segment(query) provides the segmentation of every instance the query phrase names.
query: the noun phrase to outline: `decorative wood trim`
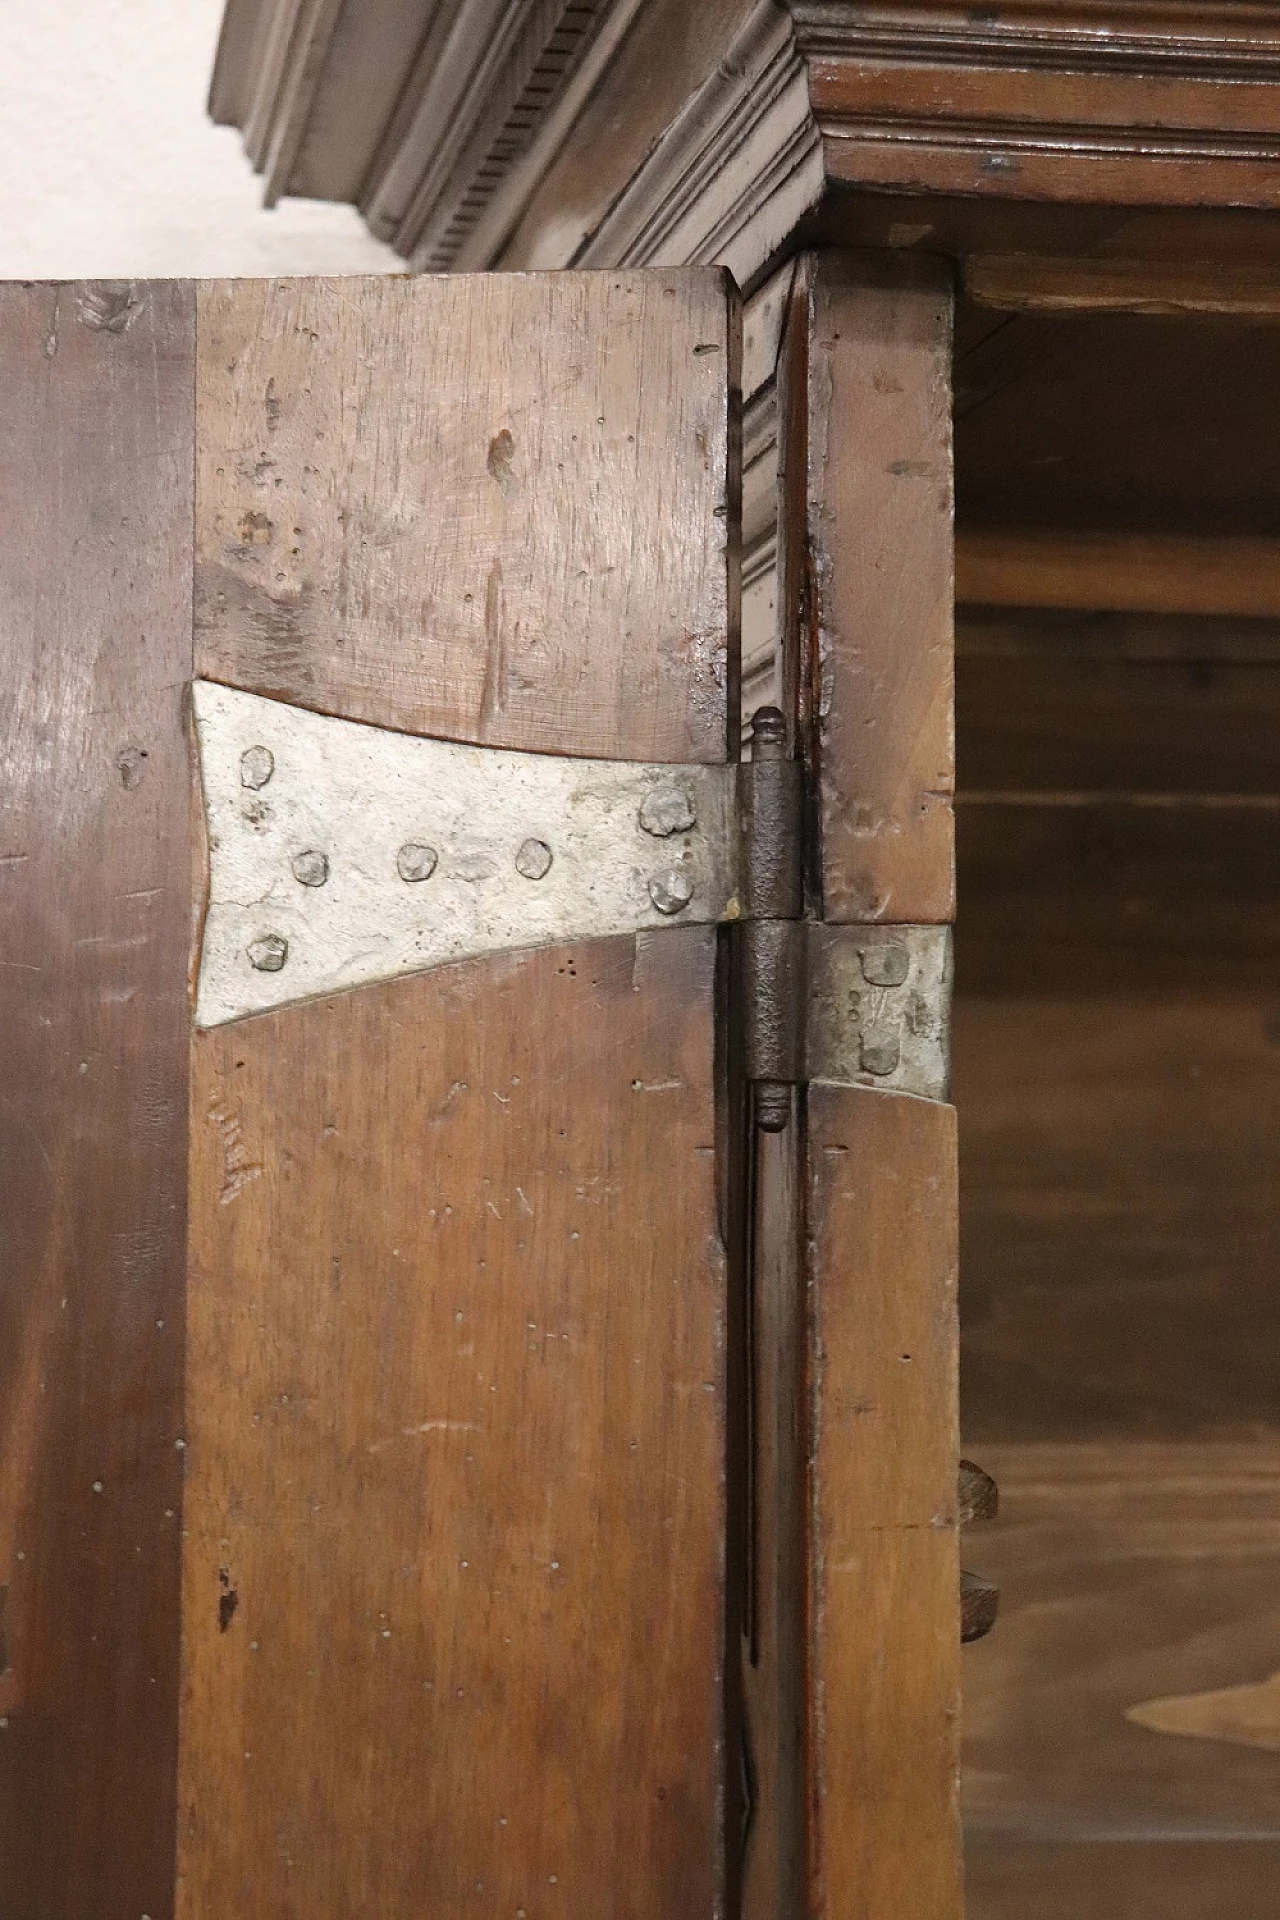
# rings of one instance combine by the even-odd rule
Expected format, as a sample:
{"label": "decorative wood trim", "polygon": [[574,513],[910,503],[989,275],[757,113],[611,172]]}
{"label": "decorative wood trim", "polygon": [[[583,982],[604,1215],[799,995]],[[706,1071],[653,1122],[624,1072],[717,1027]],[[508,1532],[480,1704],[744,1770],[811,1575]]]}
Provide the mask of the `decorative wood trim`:
{"label": "decorative wood trim", "polygon": [[1133,0],[1078,0],[1069,7],[1046,0],[1014,0],[979,18],[961,4],[850,8],[836,0],[795,0],[792,11],[823,136],[828,177],[879,188],[1069,202],[1272,207],[1280,203],[1280,31],[1274,10],[1257,6],[1140,6]]}
{"label": "decorative wood trim", "polygon": [[808,78],[787,15],[770,0],[761,1],[714,74],[694,95],[572,264],[579,266],[717,262],[728,266],[741,285],[749,284],[821,198],[825,187],[820,136],[810,108]]}
{"label": "decorative wood trim", "polygon": [[388,239],[421,271],[446,271],[499,195],[514,165],[527,153],[549,108],[564,89],[610,11],[609,0],[492,0],[461,10],[437,61],[422,75],[423,86],[401,142],[375,164],[363,203],[375,232]]}
{"label": "decorative wood trim", "polygon": [[[970,201],[977,245],[981,202],[1222,210],[1280,208],[1280,17],[1273,6],[1162,0],[1000,0],[981,14],[957,0],[855,6],[848,0],[762,0],[725,39],[718,62],[691,67],[685,101],[603,217],[566,204],[563,253],[542,265],[724,263],[748,286],[796,242],[797,232],[824,203],[840,230],[839,187]],[[361,186],[349,186],[374,230],[421,270],[492,267],[582,122],[611,87],[611,65],[651,0],[465,0],[425,7],[421,32],[400,16],[392,33],[371,0],[229,0],[210,106],[217,119],[242,124],[250,157],[267,175],[267,199],[356,176],[375,153]],[[348,107],[339,70],[354,46],[384,45],[388,85],[355,87]],[[320,138],[331,155],[335,136],[348,158],[315,171]],[[948,249],[965,253],[970,230],[962,225]],[[1203,230],[1186,244],[1205,258]]]}

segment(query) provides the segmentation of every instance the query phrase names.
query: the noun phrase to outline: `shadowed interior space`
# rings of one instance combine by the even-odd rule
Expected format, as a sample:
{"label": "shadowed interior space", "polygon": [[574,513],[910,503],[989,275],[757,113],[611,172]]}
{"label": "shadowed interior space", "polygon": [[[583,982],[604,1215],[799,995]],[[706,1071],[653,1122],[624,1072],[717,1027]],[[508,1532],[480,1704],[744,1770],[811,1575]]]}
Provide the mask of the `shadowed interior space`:
{"label": "shadowed interior space", "polygon": [[1280,340],[1274,325],[1200,317],[1007,315],[961,307],[956,357],[958,866],[955,1094],[961,1120],[962,1446],[1000,1483],[1000,1517],[965,1539],[965,1562],[1002,1588],[998,1626],[964,1655],[964,1804],[969,1920],[1263,1920],[1276,1912],[1280,1868],[1280,638]]}

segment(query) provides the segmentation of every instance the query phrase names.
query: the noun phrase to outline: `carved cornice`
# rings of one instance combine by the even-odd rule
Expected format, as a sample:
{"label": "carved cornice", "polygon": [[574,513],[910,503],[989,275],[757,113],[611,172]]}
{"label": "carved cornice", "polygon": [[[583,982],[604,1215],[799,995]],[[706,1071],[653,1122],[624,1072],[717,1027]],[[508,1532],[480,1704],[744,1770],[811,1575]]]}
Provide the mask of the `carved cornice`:
{"label": "carved cornice", "polygon": [[799,221],[820,202],[824,186],[820,133],[811,111],[807,73],[787,14],[771,0],[762,0],[714,73],[694,95],[572,263],[576,265],[726,264],[743,285],[749,284]]}
{"label": "carved cornice", "polygon": [[1280,80],[1280,19],[1273,5],[1148,4],[1148,0],[1014,0],[981,9],[959,4],[849,5],[846,0],[795,0],[790,9],[805,56],[815,60],[866,60],[1067,72],[1122,72],[1154,77],[1180,75],[1199,80]]}
{"label": "carved cornice", "polygon": [[1078,0],[1072,5],[1016,0],[977,15],[960,5],[848,7],[837,0],[794,0],[792,10],[831,178],[875,188],[1095,204],[1274,206],[1280,198],[1280,17],[1271,6],[1141,4],[1134,0]]}
{"label": "carved cornice", "polygon": [[[720,5],[725,40],[679,71],[685,90],[651,148],[583,214],[583,176],[604,156],[600,126],[628,121],[618,59],[647,25],[660,42],[672,0],[229,0],[212,101],[215,117],[240,123],[270,199],[285,191],[346,193],[416,269],[498,265],[526,210],[541,193],[539,263],[609,265],[723,260],[745,284],[755,280],[837,184],[883,193],[1102,206],[1268,209],[1280,205],[1280,7],[1223,0],[995,0],[989,5],[794,0]],[[362,49],[363,79],[347,99],[342,74]],[[553,184],[568,176],[561,239]]]}

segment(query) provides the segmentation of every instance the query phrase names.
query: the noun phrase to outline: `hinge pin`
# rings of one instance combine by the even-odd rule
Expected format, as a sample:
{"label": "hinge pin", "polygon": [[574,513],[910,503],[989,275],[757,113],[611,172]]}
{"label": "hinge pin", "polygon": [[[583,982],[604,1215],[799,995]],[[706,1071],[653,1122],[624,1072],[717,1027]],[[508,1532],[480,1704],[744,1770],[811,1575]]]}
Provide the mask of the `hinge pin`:
{"label": "hinge pin", "polygon": [[743,770],[743,838],[746,911],[743,939],[746,1074],[754,1084],[755,1121],[764,1132],[782,1132],[791,1113],[791,1088],[804,1078],[805,951],[803,942],[802,809],[802,771],[799,763],[787,757],[785,716],[775,707],[762,707],[752,718],[752,760]]}

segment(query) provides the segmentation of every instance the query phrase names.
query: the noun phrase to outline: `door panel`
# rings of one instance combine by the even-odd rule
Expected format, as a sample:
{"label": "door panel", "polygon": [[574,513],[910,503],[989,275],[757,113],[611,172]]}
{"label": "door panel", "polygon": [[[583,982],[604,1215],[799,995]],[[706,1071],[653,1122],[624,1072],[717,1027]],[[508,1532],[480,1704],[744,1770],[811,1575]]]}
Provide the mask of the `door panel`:
{"label": "door panel", "polygon": [[737,321],[717,272],[613,273],[208,282],[199,289],[196,624],[198,674],[360,721],[500,746],[643,760],[718,761],[725,757],[726,714],[736,703],[736,549],[726,554],[731,418],[725,396],[737,384]]}
{"label": "door panel", "polygon": [[715,1909],[722,1613],[724,1260],[715,1212],[714,932],[692,929],[482,961],[229,1024],[194,1037],[180,1914],[199,1920],[226,1905],[260,1914],[711,1914]]}
{"label": "door panel", "polygon": [[[503,1913],[713,1916],[725,1877],[726,1329],[730,1308],[722,1201],[726,1115],[717,1022],[721,935],[694,927],[485,959],[193,1031],[189,998],[208,883],[182,708],[193,673],[380,726],[543,752],[705,763],[725,760],[737,719],[736,308],[719,273],[5,289],[7,568],[1,672],[17,745],[0,857],[0,981],[11,1039],[5,1106],[0,1587],[7,1584],[0,1738],[0,1903],[27,1919],[164,1920],[175,1911],[175,1763],[181,1770],[177,1911],[187,1916]],[[271,806],[271,789],[245,781],[245,806]]]}
{"label": "door panel", "polygon": [[812,1749],[818,1912],[937,1919],[959,1913],[957,1797],[960,1654],[956,1512],[957,1447],[956,1306],[957,1252],[955,1112],[937,1102],[855,1088],[814,1087],[809,1099],[813,1491],[810,1602],[813,1623]]}
{"label": "door panel", "polygon": [[0,826],[0,1480],[0,1907],[23,1920],[160,1918],[171,1900],[176,1739],[186,1143],[189,774],[181,705],[191,666],[193,294],[189,284],[0,286],[0,525],[0,698],[5,740]]}

